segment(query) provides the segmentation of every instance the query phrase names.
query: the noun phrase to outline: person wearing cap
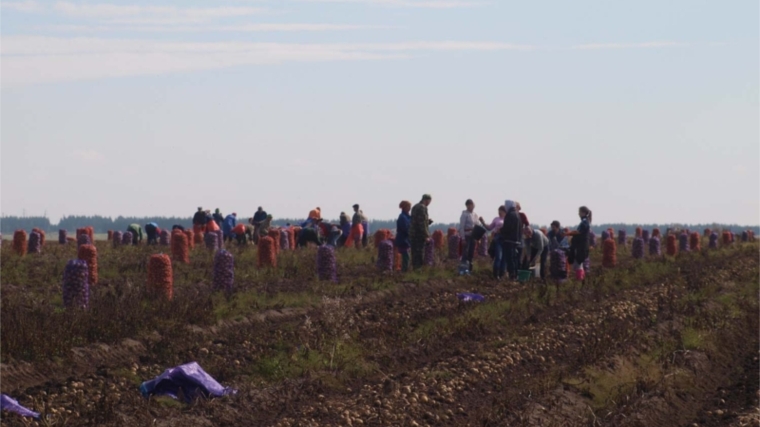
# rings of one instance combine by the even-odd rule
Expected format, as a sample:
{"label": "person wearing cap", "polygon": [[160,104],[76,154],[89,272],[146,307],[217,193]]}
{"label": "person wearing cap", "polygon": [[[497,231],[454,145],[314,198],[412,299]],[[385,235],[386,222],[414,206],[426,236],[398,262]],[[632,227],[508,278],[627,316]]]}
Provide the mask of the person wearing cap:
{"label": "person wearing cap", "polygon": [[369,227],[368,219],[367,219],[362,210],[359,210],[359,214],[361,218],[362,230],[362,245],[364,248],[368,247],[369,235],[370,232]]}
{"label": "person wearing cap", "polygon": [[193,230],[195,234],[203,234],[205,231],[205,226],[207,222],[206,219],[206,213],[204,212],[202,207],[198,207],[198,211],[194,214],[192,222],[193,224]]}
{"label": "person wearing cap", "polygon": [[154,222],[150,222],[144,226],[147,236],[147,245],[154,245],[158,243],[158,238],[160,231],[158,225]]}
{"label": "person wearing cap", "polygon": [[469,198],[465,203],[466,209],[462,211],[460,218],[459,231],[460,238],[465,242],[464,245],[465,249],[462,255],[461,261],[462,265],[466,264],[468,270],[472,271],[472,260],[474,256],[475,244],[472,235],[474,229],[478,222],[478,216],[474,211],[475,203]]}
{"label": "person wearing cap", "polygon": [[216,208],[214,213],[212,216],[213,220],[215,221],[218,226],[222,227],[224,219],[224,217],[219,208]]}
{"label": "person wearing cap", "polygon": [[522,223],[515,202],[511,200],[506,200],[504,205],[506,213],[502,226],[499,233],[499,237],[502,247],[502,259],[498,269],[495,269],[494,274],[495,278],[499,279],[507,273],[510,280],[517,280],[518,264],[518,250],[522,245],[523,238]]}
{"label": "person wearing cap", "polygon": [[263,210],[262,206],[259,206],[253,217],[249,221],[253,228],[253,240],[252,240],[254,244],[258,244],[259,233],[258,231],[260,227],[262,222],[267,219],[267,212]]}
{"label": "person wearing cap", "polygon": [[223,236],[225,240],[229,240],[231,241],[233,237],[231,233],[232,233],[232,229],[236,226],[236,218],[237,214],[234,212],[227,216],[222,224]]}
{"label": "person wearing cap", "polygon": [[418,269],[422,267],[424,262],[424,249],[426,240],[430,237],[429,226],[433,221],[429,219],[428,212],[428,207],[433,198],[428,194],[424,194],[420,202],[413,206],[411,213],[411,222],[409,230],[409,234],[411,250],[412,265],[414,269]]}

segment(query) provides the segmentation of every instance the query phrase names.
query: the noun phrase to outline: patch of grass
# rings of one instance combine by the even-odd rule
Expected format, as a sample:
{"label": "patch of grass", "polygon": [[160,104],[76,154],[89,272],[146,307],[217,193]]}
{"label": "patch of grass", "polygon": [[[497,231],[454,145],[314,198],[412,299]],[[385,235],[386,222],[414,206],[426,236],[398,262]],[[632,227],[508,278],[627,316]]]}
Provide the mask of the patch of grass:
{"label": "patch of grass", "polygon": [[688,350],[701,350],[705,348],[705,332],[692,328],[686,327],[681,332],[681,344],[683,349]]}

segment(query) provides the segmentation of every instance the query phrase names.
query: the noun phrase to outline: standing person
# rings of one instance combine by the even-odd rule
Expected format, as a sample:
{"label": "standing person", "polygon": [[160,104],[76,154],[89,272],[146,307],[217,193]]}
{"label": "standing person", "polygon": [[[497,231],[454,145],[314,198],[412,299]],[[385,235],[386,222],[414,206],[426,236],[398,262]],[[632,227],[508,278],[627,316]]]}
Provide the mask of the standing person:
{"label": "standing person", "polygon": [[566,245],[564,233],[562,229],[559,221],[556,220],[551,223],[549,232],[548,232],[547,236],[549,243],[550,250],[555,250],[565,246]]}
{"label": "standing person", "polygon": [[260,205],[256,212],[250,221],[250,222],[254,229],[253,236],[253,240],[254,244],[258,244],[259,234],[259,229],[263,221],[265,221],[267,217],[267,212],[263,210],[263,209]]}
{"label": "standing person", "polygon": [[430,237],[429,226],[433,221],[429,219],[428,212],[428,207],[433,198],[428,194],[424,194],[420,202],[413,207],[411,213],[411,220],[409,234],[411,249],[411,255],[413,268],[417,269],[421,268],[424,262],[424,251],[425,241]]}
{"label": "standing person", "polygon": [[154,245],[158,243],[158,238],[160,231],[157,224],[155,222],[151,222],[145,225],[145,229],[147,236],[147,245]]}
{"label": "standing person", "polygon": [[225,240],[231,241],[233,237],[232,234],[232,230],[236,225],[236,218],[237,214],[234,212],[227,216],[224,220],[222,224],[223,236]]}
{"label": "standing person", "polygon": [[409,201],[403,200],[398,207],[402,210],[397,220],[397,224],[395,240],[395,245],[397,250],[401,256],[402,261],[401,272],[407,272],[408,270],[410,258],[409,252],[410,246],[411,248],[409,237],[411,221],[410,211],[412,207]]}
{"label": "standing person", "polygon": [[510,280],[514,280],[517,278],[518,262],[518,250],[522,245],[522,223],[515,202],[511,200],[506,200],[504,206],[507,212],[504,219],[503,225],[500,231],[500,238],[502,246],[502,265],[499,269],[499,278],[503,277],[505,269]]}
{"label": "standing person", "polygon": [[368,245],[369,233],[370,233],[368,220],[365,215],[364,215],[362,210],[359,210],[359,214],[361,218],[362,232],[362,247],[366,248]]}
{"label": "standing person", "polygon": [[218,226],[222,227],[223,225],[224,217],[219,208],[216,208],[214,213],[212,216],[213,219],[217,225]]}
{"label": "standing person", "polygon": [[464,240],[465,244],[465,249],[461,259],[462,264],[466,263],[468,270],[472,271],[472,261],[475,249],[475,242],[473,238],[473,231],[478,222],[478,216],[474,211],[475,203],[469,198],[465,203],[466,209],[462,211],[460,218],[459,231],[460,238]]}
{"label": "standing person", "polygon": [[503,252],[500,237],[500,230],[503,225],[507,210],[502,204],[498,209],[498,216],[494,218],[490,224],[485,224],[483,217],[479,218],[481,223],[488,231],[492,232],[492,241],[489,250],[493,259],[493,272],[494,278],[498,278],[504,275],[505,268],[504,270],[502,270],[503,260]]}
{"label": "standing person", "polygon": [[142,229],[139,224],[132,224],[128,226],[127,231],[131,232],[133,237],[132,245],[136,245],[138,244],[142,241],[143,237]]}
{"label": "standing person", "polygon": [[348,215],[344,212],[340,212],[339,223],[341,230],[342,234],[339,239],[337,243],[340,248],[345,245],[351,230],[351,222],[348,217]]}
{"label": "standing person", "polygon": [[263,237],[265,237],[268,235],[271,225],[272,220],[273,218],[271,214],[268,214],[266,218],[261,222],[258,230],[259,240]]}
{"label": "standing person", "polygon": [[195,234],[200,234],[202,235],[205,231],[205,226],[207,222],[206,219],[206,215],[202,207],[198,207],[197,212],[194,214],[192,222],[193,224],[193,230]]}
{"label": "standing person", "polygon": [[[524,264],[527,260],[529,256],[529,253],[527,253],[522,249],[529,245],[528,239],[523,239],[522,244],[518,248],[518,253],[517,257],[518,261],[518,265]],[[526,214],[522,210],[520,202],[515,201],[515,203],[518,214],[520,216],[522,227],[529,227],[530,223]]]}
{"label": "standing person", "polygon": [[573,237],[570,243],[570,249],[568,261],[573,264],[573,268],[576,272],[576,277],[581,280],[585,279],[585,272],[583,268],[584,263],[589,254],[589,238],[590,226],[592,219],[592,212],[587,206],[581,206],[578,212],[581,222],[575,231],[570,231],[567,235]]}
{"label": "standing person", "polygon": [[540,230],[529,227],[524,227],[524,233],[527,243],[523,251],[528,254],[527,261],[524,262],[521,268],[524,270],[529,270],[530,266],[534,264],[540,255],[540,276],[543,281],[545,278],[545,266],[549,250],[549,239]]}
{"label": "standing person", "polygon": [[362,238],[364,234],[364,228],[362,224],[362,216],[358,203],[352,206],[354,213],[352,217],[351,226],[351,232],[347,242],[347,246],[355,245],[356,249],[360,249],[362,245]]}

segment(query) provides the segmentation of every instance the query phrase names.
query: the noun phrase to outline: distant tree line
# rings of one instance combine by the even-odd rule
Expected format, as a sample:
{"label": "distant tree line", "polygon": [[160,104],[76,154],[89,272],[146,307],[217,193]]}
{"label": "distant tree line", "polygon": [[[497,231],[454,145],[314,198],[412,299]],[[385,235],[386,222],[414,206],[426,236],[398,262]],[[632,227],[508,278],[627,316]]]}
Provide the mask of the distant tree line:
{"label": "distant tree line", "polygon": [[[0,217],[0,233],[9,234],[18,229],[30,230],[36,227],[49,232],[65,229],[71,232],[81,227],[92,226],[96,233],[105,233],[109,230],[126,230],[130,224],[136,223],[142,226],[150,222],[155,222],[162,228],[170,228],[177,223],[187,228],[192,226],[192,217],[125,217],[121,216],[114,218],[99,216],[64,216],[57,224],[51,223],[47,217],[30,217],[4,216]],[[616,230],[624,229],[630,236],[638,226],[644,229],[660,228],[663,232],[669,228],[688,229],[701,232],[705,228],[716,230],[730,230],[736,232],[751,229],[760,235],[760,226],[744,226],[736,224],[720,224],[716,223],[706,224],[633,224],[611,223],[609,224],[593,224],[592,228],[596,234],[600,234],[602,230],[609,228]],[[371,232],[384,228],[395,230],[396,222],[395,220],[369,220],[369,227]],[[305,219],[285,218],[272,220],[275,226],[282,226],[287,224],[298,225]],[[431,226],[431,230],[440,229],[444,231],[450,227],[458,227],[456,223],[439,224],[435,223]],[[247,221],[247,217],[239,217],[238,221]],[[574,228],[576,223],[562,225]],[[330,220],[331,223],[338,223],[338,220]]]}

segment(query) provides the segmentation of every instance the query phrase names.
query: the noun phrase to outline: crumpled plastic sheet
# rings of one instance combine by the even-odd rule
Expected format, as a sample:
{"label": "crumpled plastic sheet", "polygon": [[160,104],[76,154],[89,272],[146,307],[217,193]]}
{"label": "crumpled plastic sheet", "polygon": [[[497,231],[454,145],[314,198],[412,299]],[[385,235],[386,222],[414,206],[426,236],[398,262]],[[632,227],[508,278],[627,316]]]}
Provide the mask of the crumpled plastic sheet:
{"label": "crumpled plastic sheet", "polygon": [[18,414],[22,416],[28,417],[39,418],[39,413],[30,410],[20,405],[18,401],[3,393],[0,397],[0,410],[12,412]]}
{"label": "crumpled plastic sheet", "polygon": [[189,363],[168,369],[156,378],[142,383],[140,387],[141,394],[146,398],[152,395],[166,395],[179,400],[181,395],[188,404],[197,397],[218,397],[237,394],[237,390],[228,387],[224,387],[202,369],[197,362],[191,362]]}
{"label": "crumpled plastic sheet", "polygon": [[483,302],[485,299],[485,297],[479,294],[473,293],[457,293],[457,297],[462,301],[465,302],[474,301],[479,302]]}

